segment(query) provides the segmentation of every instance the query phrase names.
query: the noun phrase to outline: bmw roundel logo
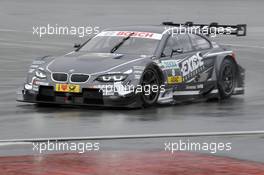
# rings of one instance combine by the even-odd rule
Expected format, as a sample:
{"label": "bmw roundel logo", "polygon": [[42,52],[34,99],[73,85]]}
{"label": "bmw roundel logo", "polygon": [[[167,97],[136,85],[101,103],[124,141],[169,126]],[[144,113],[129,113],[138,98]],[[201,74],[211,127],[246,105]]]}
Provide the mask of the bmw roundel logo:
{"label": "bmw roundel logo", "polygon": [[68,71],[71,73],[75,71],[76,70],[72,69]]}

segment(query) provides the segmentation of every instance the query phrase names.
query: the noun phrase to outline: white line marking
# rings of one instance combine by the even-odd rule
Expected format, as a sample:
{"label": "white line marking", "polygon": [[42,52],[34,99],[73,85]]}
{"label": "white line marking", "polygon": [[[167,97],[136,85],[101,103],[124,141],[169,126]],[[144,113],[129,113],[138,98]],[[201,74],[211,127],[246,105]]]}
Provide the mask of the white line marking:
{"label": "white line marking", "polygon": [[4,142],[6,143],[2,142],[4,143],[0,143],[0,147],[3,146],[16,145],[27,145],[32,143],[29,142],[14,142],[16,143],[12,142]]}
{"label": "white line marking", "polygon": [[45,46],[44,48],[43,45],[39,45],[35,44],[28,45],[21,43],[6,43],[0,42],[0,45],[9,46],[14,46],[9,48],[13,48],[18,47],[33,48],[39,48],[41,49],[46,48],[44,49],[48,48],[53,49],[59,48],[61,49],[66,48],[62,45],[54,45],[50,46],[46,45]]}
{"label": "white line marking", "polygon": [[69,43],[65,43],[51,42],[47,43],[49,42],[36,41],[32,41],[20,40],[8,40],[1,38],[0,37],[0,42],[6,43],[7,42],[12,43],[16,43],[20,44],[23,43],[32,44],[47,45],[56,45],[54,46],[58,45],[65,46],[70,46],[70,45]]}
{"label": "white line marking", "polygon": [[0,29],[0,32],[15,32],[28,33],[32,33],[32,31],[23,31],[11,29]]}
{"label": "white line marking", "polygon": [[183,133],[172,133],[156,134],[152,134],[132,135],[123,135],[103,136],[98,136],[78,137],[71,137],[43,138],[38,138],[18,139],[10,139],[0,140],[0,143],[13,143],[20,142],[18,143],[33,142],[37,142],[58,141],[67,141],[88,140],[101,140],[130,139],[137,139],[154,138],[158,138],[179,137],[192,137],[213,136],[233,136],[238,135],[236,136],[253,135],[264,135],[264,130],[259,130],[261,131],[240,131],[220,132],[213,132]]}

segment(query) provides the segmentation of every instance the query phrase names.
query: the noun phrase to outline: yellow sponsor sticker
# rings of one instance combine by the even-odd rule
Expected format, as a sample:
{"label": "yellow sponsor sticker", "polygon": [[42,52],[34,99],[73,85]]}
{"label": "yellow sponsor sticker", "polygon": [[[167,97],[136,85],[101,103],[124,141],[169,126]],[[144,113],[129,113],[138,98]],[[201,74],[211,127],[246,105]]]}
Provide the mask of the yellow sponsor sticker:
{"label": "yellow sponsor sticker", "polygon": [[172,76],[168,77],[167,81],[168,79],[168,84],[173,84],[182,83],[183,81],[183,80],[182,76]]}
{"label": "yellow sponsor sticker", "polygon": [[64,92],[75,93],[79,93],[81,92],[80,87],[80,85],[70,84],[56,84],[56,92]]}

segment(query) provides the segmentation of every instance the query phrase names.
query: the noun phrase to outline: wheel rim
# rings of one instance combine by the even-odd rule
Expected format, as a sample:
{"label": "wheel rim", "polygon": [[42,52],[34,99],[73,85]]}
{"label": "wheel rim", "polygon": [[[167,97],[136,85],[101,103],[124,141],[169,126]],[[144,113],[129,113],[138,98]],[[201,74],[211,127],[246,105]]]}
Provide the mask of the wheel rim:
{"label": "wheel rim", "polygon": [[232,93],[234,86],[234,75],[233,71],[232,66],[228,65],[227,67],[226,65],[223,71],[222,81],[223,83],[223,89],[226,94],[228,94]]}
{"label": "wheel rim", "polygon": [[[150,104],[155,102],[159,94],[159,92],[154,92],[151,90],[153,86],[154,85],[158,86],[159,85],[159,81],[154,71],[152,70],[149,70],[145,71],[142,77],[142,82],[143,92],[142,96],[145,102]],[[149,92],[149,88],[151,88],[150,90]]]}

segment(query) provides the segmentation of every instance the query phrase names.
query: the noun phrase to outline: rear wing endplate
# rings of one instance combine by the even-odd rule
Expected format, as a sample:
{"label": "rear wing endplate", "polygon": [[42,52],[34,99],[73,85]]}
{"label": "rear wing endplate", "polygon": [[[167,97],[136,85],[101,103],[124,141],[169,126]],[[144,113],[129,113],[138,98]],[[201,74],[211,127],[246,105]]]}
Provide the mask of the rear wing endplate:
{"label": "rear wing endplate", "polygon": [[[221,25],[215,22],[208,24],[196,24],[192,22],[189,21],[185,23],[163,22],[162,24],[164,25],[176,27],[194,27],[197,29],[201,29],[205,28],[212,29],[214,30],[207,30],[210,31],[212,33],[216,34],[231,35],[242,36],[246,36],[247,30],[247,26],[246,24],[228,25]],[[208,33],[209,35],[211,34],[209,33]]]}

